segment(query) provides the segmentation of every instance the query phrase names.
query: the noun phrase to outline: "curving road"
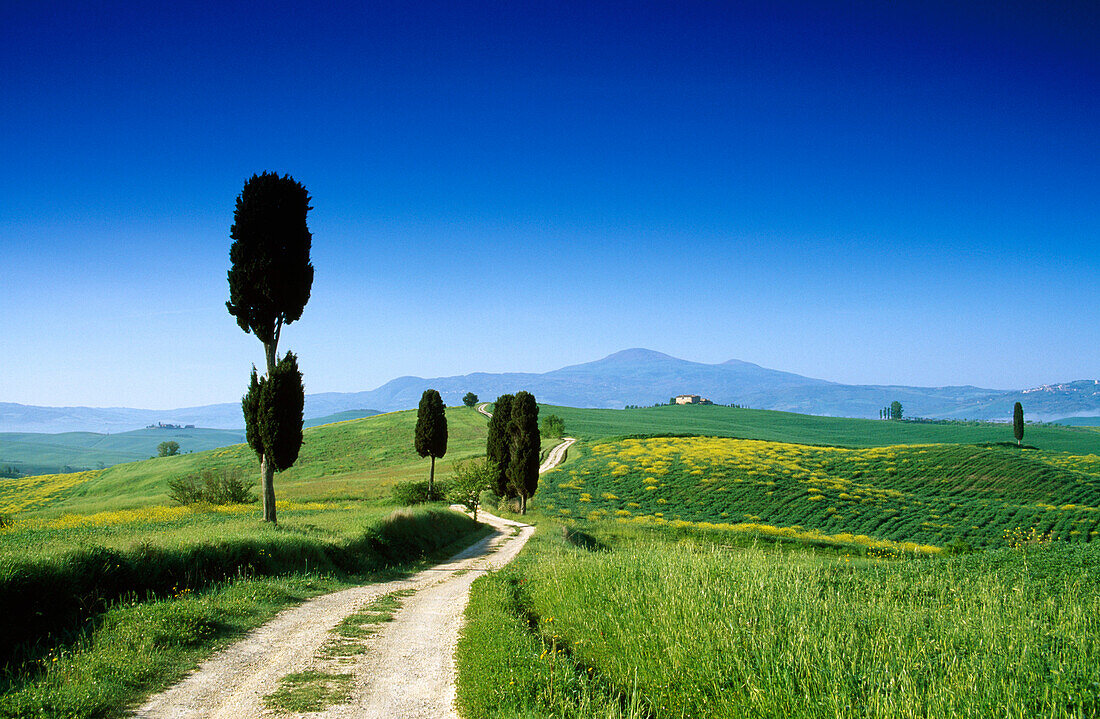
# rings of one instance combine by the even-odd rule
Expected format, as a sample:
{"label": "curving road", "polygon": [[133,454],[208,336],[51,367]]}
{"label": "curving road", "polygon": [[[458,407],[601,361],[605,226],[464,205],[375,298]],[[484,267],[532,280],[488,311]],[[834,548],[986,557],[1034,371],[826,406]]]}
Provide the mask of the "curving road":
{"label": "curving road", "polygon": [[[285,611],[238,642],[215,655],[177,685],[152,698],[132,715],[145,719],[223,718],[272,716],[264,705],[264,697],[274,691],[286,675],[311,670],[352,675],[348,700],[307,715],[316,719],[400,717],[404,719],[459,719],[454,706],[454,654],[471,584],[476,578],[511,561],[534,532],[534,527],[480,512],[478,518],[498,531],[442,563],[402,580],[358,587],[318,597]],[[366,651],[342,661],[325,655],[324,646],[335,626],[377,598],[397,590],[412,590],[391,622],[381,623],[379,632],[366,641]]]}

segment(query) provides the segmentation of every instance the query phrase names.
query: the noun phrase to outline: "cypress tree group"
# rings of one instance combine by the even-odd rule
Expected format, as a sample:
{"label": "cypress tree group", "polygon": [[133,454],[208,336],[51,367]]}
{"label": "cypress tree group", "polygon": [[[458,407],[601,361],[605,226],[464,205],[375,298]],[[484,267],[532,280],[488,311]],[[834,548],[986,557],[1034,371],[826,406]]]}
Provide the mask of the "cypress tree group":
{"label": "cypress tree group", "polygon": [[[276,372],[278,344],[282,327],[299,319],[309,299],[314,273],[310,258],[312,237],[307,224],[310,198],[305,188],[288,175],[265,172],[247,179],[237,200],[230,235],[233,240],[230,250],[231,267],[228,273],[230,296],[225,306],[244,332],[255,334],[264,346],[267,373],[264,380],[270,380]],[[291,466],[257,450],[260,457],[264,521],[276,521],[273,482],[274,472]],[[255,378],[242,404],[247,426],[262,427],[256,421],[261,379]],[[270,421],[293,421],[294,412],[283,406],[283,391],[292,383],[282,382],[284,389],[271,389],[280,399],[272,404]],[[296,428],[268,428],[283,453],[292,443],[292,435],[302,433],[300,412]],[[254,449],[263,444],[249,440]]]}
{"label": "cypress tree group", "polygon": [[512,404],[511,413],[507,429],[510,455],[507,471],[507,482],[510,496],[518,496],[521,500],[521,513],[526,514],[527,500],[537,491],[539,461],[541,445],[538,423],[538,407],[533,395],[522,390],[516,394]]}
{"label": "cypress tree group", "polygon": [[1013,429],[1015,440],[1016,438],[1019,447],[1021,443],[1024,435],[1024,415],[1021,403],[1016,401],[1014,408],[1013,415]]}
{"label": "cypress tree group", "polygon": [[894,400],[889,407],[889,417],[893,420],[901,420],[903,416],[903,408],[901,402]]}
{"label": "cypress tree group", "polygon": [[434,488],[434,471],[435,459],[445,456],[447,448],[447,426],[444,404],[438,391],[433,389],[424,390],[419,405],[414,439],[415,449],[421,457],[431,456],[431,467],[429,479],[429,496],[433,496]]}
{"label": "cypress tree group", "polygon": [[505,394],[498,397],[495,402],[493,412],[488,424],[488,433],[486,451],[487,458],[496,466],[496,475],[491,488],[498,497],[510,497],[508,486],[507,473],[510,458],[509,443],[507,429],[511,414],[514,398],[513,394]]}

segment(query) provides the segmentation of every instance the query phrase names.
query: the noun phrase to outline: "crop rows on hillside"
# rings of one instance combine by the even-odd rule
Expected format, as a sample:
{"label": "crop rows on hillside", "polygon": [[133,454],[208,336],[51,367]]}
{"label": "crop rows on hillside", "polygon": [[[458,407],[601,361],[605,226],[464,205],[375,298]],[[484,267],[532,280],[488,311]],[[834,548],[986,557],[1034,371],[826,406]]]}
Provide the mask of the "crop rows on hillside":
{"label": "crop rows on hillside", "polygon": [[1100,459],[996,446],[950,445],[908,445],[862,449],[847,449],[725,438],[667,437],[603,442],[592,446],[590,455],[544,478],[538,494],[542,508],[564,517],[649,522],[684,522],[792,528],[826,534],[862,535],[891,541],[943,546],[958,538],[978,547],[1002,542],[1006,534],[1021,530],[1053,539],[1088,542],[1100,533]]}

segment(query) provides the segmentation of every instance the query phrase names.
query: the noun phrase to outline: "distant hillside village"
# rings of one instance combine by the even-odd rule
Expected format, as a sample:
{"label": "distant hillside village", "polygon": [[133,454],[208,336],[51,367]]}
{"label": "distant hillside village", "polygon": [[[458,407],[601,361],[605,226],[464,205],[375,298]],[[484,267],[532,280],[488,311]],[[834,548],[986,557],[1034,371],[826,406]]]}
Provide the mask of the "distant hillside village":
{"label": "distant hillside village", "polygon": [[170,430],[191,429],[195,429],[197,425],[191,424],[185,425],[165,423],[158,422],[147,426],[146,429],[163,429]]}

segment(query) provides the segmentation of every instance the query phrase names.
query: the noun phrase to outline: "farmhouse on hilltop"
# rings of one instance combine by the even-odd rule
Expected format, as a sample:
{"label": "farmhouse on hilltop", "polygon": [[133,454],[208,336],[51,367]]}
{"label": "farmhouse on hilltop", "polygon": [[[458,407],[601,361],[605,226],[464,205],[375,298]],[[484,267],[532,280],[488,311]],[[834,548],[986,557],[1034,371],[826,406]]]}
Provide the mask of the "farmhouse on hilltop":
{"label": "farmhouse on hilltop", "polygon": [[678,395],[673,399],[674,403],[679,405],[692,404],[700,404],[709,405],[713,403],[708,399],[702,398],[698,395]]}

